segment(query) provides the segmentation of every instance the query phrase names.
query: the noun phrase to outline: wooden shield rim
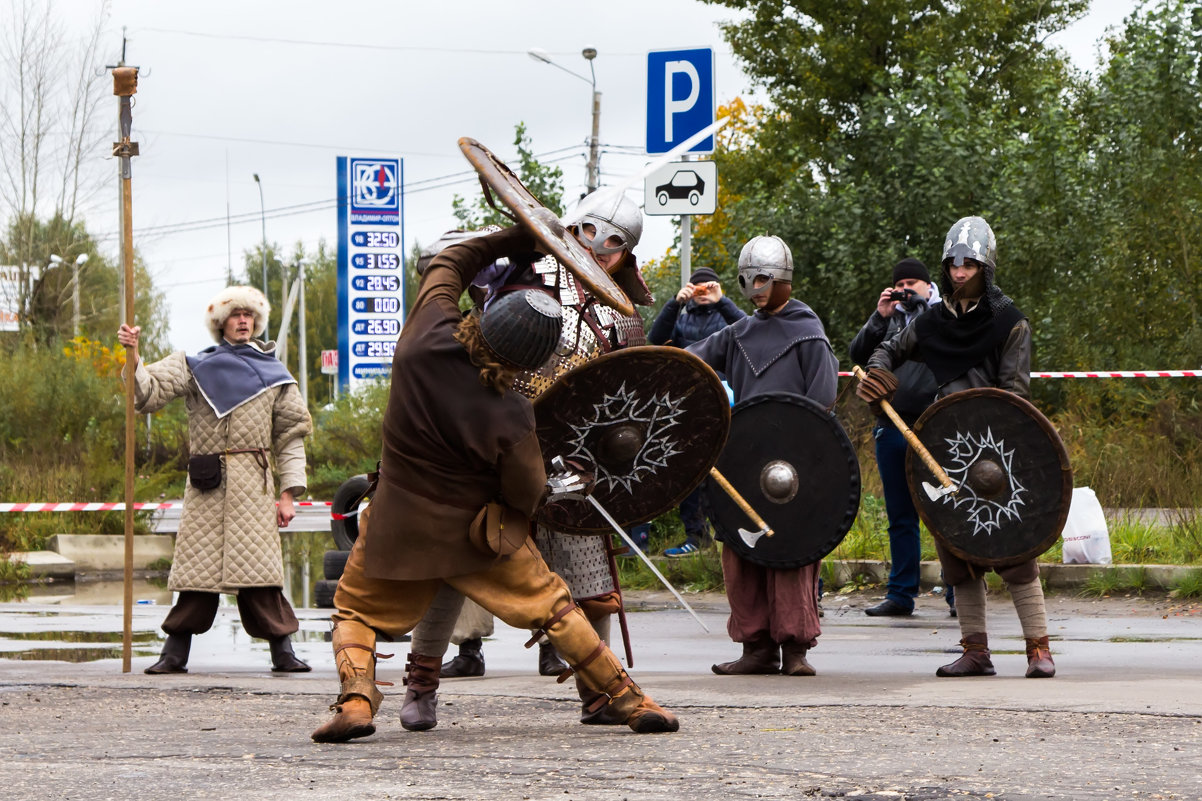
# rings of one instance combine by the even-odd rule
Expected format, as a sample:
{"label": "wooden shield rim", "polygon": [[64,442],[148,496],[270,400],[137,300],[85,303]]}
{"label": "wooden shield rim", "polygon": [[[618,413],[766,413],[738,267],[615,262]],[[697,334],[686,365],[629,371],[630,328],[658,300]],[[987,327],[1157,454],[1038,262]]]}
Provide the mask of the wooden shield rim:
{"label": "wooden shield rim", "polygon": [[[551,404],[555,399],[552,390],[563,377],[580,370],[593,369],[615,359],[626,359],[642,355],[653,355],[658,359],[681,361],[699,368],[699,372],[709,378],[710,389],[721,393],[721,430],[712,431],[715,438],[722,443],[726,442],[730,427],[731,413],[725,390],[722,386],[721,381],[711,367],[699,358],[679,348],[662,346],[633,346],[609,352],[582,364],[561,376],[533,402],[537,426],[539,406]],[[697,481],[671,496],[666,496],[650,515],[648,519],[652,519],[678,506],[696,487],[717,461],[723,449],[719,446],[715,448],[709,461]],[[613,532],[612,527],[605,523],[593,526],[574,526],[557,520],[547,521],[541,508],[535,518],[538,523],[561,533],[584,535],[593,535]],[[622,509],[606,509],[622,525],[628,527],[645,521],[641,519],[626,519]],[[559,454],[549,454],[544,450],[544,461],[549,471],[551,458]],[[587,503],[581,502],[585,512],[591,516],[597,514]]]}
{"label": "wooden shield rim", "polygon": [[635,315],[634,305],[609,274],[596,263],[590,252],[565,230],[554,231],[541,219],[532,213],[532,208],[546,208],[522,183],[516,175],[484,145],[469,137],[461,137],[458,142],[460,149],[485,183],[518,218],[520,222],[530,228],[540,243],[601,302],[628,316]]}
{"label": "wooden shield rim", "polygon": [[[853,469],[854,503],[849,504],[839,524],[841,531],[829,539],[829,548],[810,562],[799,562],[795,560],[779,560],[772,562],[755,558],[755,549],[748,548],[738,537],[737,533],[723,531],[725,537],[729,537],[733,542],[724,542],[724,547],[731,547],[741,558],[758,565],[779,569],[791,569],[819,562],[839,547],[852,527],[858,514],[863,490],[863,481],[856,450],[841,422],[820,404],[804,396],[791,393],[766,393],[741,400],[732,411],[732,429],[734,424],[733,418],[742,410],[769,402],[784,403],[804,408],[811,412],[826,415],[834,425],[832,429],[837,436],[841,433],[849,468]],[[706,491],[712,495],[718,495],[724,491],[711,483]],[[748,519],[747,526],[750,530],[753,526]],[[717,530],[718,524],[715,519],[714,524]]]}
{"label": "wooden shield rim", "polygon": [[[1067,519],[1073,486],[1073,475],[1067,451],[1055,427],[1033,404],[1015,393],[993,387],[982,387],[952,393],[940,399],[927,408],[911,428],[917,436],[926,423],[940,410],[954,403],[963,402],[971,397],[991,397],[1008,403],[1022,410],[1048,434],[1060,462],[1061,482],[1060,495],[1061,501],[1056,524],[1037,544],[1015,556],[1003,558],[983,557],[971,553],[952,543],[936,530],[927,513],[925,495],[915,481],[907,481],[913,503],[923,523],[941,545],[968,563],[994,568],[1013,566],[1039,556],[1051,548],[1060,537]],[[937,481],[912,449],[908,447],[906,455],[906,473],[908,479],[916,474],[919,464],[924,474],[932,483]]]}

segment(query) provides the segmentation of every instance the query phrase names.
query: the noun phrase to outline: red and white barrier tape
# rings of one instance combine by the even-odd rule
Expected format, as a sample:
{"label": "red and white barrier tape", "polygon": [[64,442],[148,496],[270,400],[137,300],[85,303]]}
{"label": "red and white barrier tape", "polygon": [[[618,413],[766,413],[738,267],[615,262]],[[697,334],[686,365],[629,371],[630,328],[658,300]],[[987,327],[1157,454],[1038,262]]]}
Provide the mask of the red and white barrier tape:
{"label": "red and white barrier tape", "polygon": [[[1202,378],[1202,370],[1164,370],[1160,371],[1038,372],[1031,373],[1031,378],[1057,378],[1068,379],[1091,378]],[[0,513],[13,512],[73,512],[96,511],[124,511],[125,503],[0,503]],[[135,503],[133,509],[143,511],[182,508],[183,502],[167,502],[163,503]],[[297,507],[332,507],[332,502],[294,502]],[[331,512],[331,518],[337,520],[348,519],[358,514],[358,509],[345,514]],[[853,373],[840,371],[839,377],[851,377]]]}
{"label": "red and white barrier tape", "polygon": [[[125,504],[120,502],[110,503],[95,502],[97,503],[0,503],[0,513],[11,512],[74,512],[97,511],[125,511]],[[143,511],[173,509],[183,509],[183,502],[165,502],[161,503],[136,503],[132,505],[135,510]],[[333,504],[329,502],[294,502],[294,506],[301,507],[316,507],[329,508]]]}
{"label": "red and white barrier tape", "polygon": [[[1030,378],[1066,378],[1070,379],[1087,378],[1175,378],[1202,377],[1202,370],[1165,370],[1161,371],[1102,371],[1080,372],[1034,372],[1030,373]],[[853,373],[841,371],[839,377],[851,377]]]}

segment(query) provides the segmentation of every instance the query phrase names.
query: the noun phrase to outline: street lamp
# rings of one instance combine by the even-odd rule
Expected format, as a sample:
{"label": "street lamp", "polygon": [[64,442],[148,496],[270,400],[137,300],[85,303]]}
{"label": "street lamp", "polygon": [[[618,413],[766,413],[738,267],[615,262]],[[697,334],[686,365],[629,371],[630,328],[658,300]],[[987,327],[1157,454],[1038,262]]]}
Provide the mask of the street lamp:
{"label": "street lamp", "polygon": [[596,90],[595,73],[593,63],[598,51],[590,46],[582,49],[582,55],[589,63],[591,77],[586,77],[555,62],[547,51],[537,48],[528,49],[528,54],[533,60],[553,66],[591,85],[592,91],[592,131],[589,143],[589,157],[586,169],[586,195],[593,192],[599,187],[599,128],[601,101],[601,93]]}
{"label": "street lamp", "polygon": [[72,279],[73,287],[72,292],[73,314],[73,338],[78,338],[80,334],[80,285],[79,278],[80,268],[88,261],[88,255],[85,253],[81,253],[77,257],[73,265],[73,274]]}
{"label": "street lamp", "polygon": [[[72,265],[72,297],[73,319],[73,338],[78,338],[80,333],[80,304],[79,273],[80,269],[88,260],[88,254],[80,253]],[[63,259],[54,253],[49,256],[49,261],[52,266],[59,266],[63,263]]]}
{"label": "street lamp", "polygon": [[261,208],[262,242],[261,241],[262,273],[262,289],[264,297],[268,297],[267,273],[266,258],[265,214],[265,208],[263,200],[263,192],[259,174],[254,172],[253,177],[258,187],[260,196]]}

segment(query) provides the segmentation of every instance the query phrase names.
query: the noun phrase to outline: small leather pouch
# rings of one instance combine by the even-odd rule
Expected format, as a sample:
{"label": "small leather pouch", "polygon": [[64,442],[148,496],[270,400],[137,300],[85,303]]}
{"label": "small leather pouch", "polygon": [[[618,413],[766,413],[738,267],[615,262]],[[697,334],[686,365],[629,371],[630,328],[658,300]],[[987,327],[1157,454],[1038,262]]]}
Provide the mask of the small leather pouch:
{"label": "small leather pouch", "polygon": [[221,465],[222,453],[193,455],[189,458],[188,469],[189,480],[192,487],[203,492],[210,491],[220,486],[222,477],[222,469]]}
{"label": "small leather pouch", "polygon": [[478,550],[490,556],[499,557],[508,556],[522,547],[530,533],[530,521],[524,514],[501,503],[490,502],[478,512],[469,529],[469,539]]}

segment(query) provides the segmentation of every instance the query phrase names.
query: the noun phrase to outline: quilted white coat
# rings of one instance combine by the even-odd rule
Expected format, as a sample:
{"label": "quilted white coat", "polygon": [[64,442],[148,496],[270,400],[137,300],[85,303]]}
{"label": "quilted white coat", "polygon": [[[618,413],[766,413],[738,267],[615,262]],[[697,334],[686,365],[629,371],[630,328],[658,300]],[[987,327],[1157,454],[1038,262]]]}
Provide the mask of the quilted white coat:
{"label": "quilted white coat", "polygon": [[[253,454],[227,454],[223,459],[222,484],[208,493],[194,489],[188,481],[169,582],[170,590],[235,593],[241,587],[283,586],[282,552],[276,516],[276,493],[274,478],[260,467]],[[306,480],[303,438],[312,431],[312,422],[295,383],[271,388],[219,419],[200,392],[181,351],[149,365],[139,364],[135,372],[135,409],[140,413],[153,413],[174,399],[184,397],[188,414],[190,454],[195,455],[264,447],[272,454],[283,487],[292,489],[294,498],[304,494]],[[265,346],[256,342],[266,353],[274,349],[274,343]]]}

